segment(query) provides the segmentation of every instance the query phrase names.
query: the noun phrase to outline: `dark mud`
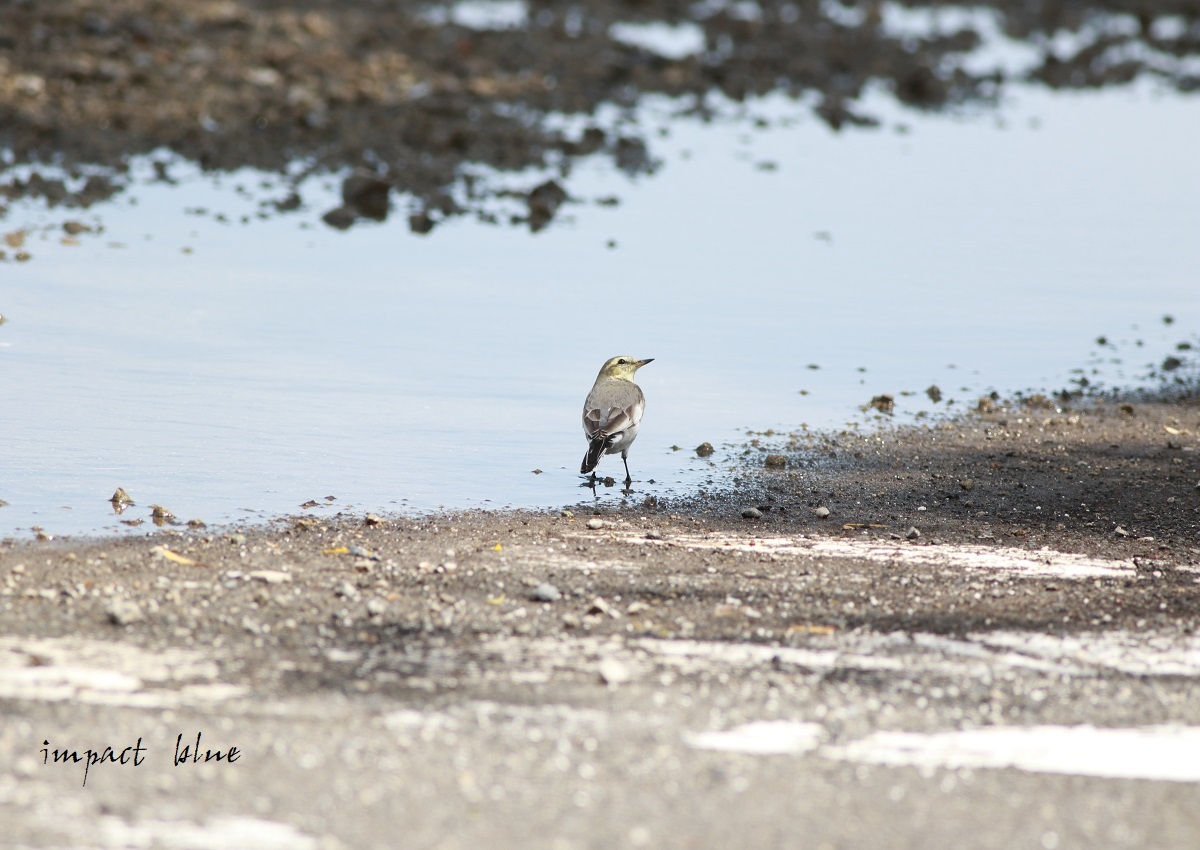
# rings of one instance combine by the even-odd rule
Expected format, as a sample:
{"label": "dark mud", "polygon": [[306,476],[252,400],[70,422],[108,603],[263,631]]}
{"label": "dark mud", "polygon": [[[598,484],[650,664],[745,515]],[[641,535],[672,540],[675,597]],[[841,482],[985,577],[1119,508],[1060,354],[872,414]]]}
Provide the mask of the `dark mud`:
{"label": "dark mud", "polygon": [[[525,198],[526,213],[502,217],[537,229],[547,225],[570,194],[563,184],[579,157],[604,156],[631,174],[654,170],[653,129],[619,118],[603,124],[596,114],[602,106],[633,107],[650,94],[677,98],[681,114],[710,117],[722,97],[735,103],[780,90],[802,101],[832,127],[872,127],[877,120],[857,103],[868,88],[882,88],[913,109],[938,110],[993,101],[1010,81],[1002,72],[972,72],[967,62],[984,38],[970,21],[913,36],[885,28],[879,4],[767,2],[751,5],[587,2],[569,4],[532,2],[521,25],[489,30],[460,27],[441,6],[376,2],[273,2],[269,0],[65,0],[56,3],[11,2],[0,11],[0,194],[9,204],[31,197],[65,210],[98,204],[131,187],[132,158],[162,153],[154,179],[169,181],[172,156],[218,172],[251,166],[282,175],[280,185],[260,190],[261,215],[302,214],[343,229],[361,220],[381,220],[400,205],[414,232],[426,233],[447,217],[466,214],[499,221],[498,198]],[[1200,53],[1200,12],[1195,3],[1114,2],[976,5],[997,20],[1006,38],[1034,46],[1042,58],[1022,76],[1053,88],[1084,89],[1121,85],[1147,75],[1183,92],[1200,85],[1184,62]],[[704,47],[693,55],[674,59],[615,39],[611,27],[616,23],[698,26]],[[347,172],[343,206],[333,210],[308,210],[302,193],[306,176]],[[502,175],[531,168],[549,169],[554,179],[506,186]],[[557,131],[544,119],[550,115],[582,117],[578,130]],[[918,12],[936,13],[939,4],[905,4]]]}

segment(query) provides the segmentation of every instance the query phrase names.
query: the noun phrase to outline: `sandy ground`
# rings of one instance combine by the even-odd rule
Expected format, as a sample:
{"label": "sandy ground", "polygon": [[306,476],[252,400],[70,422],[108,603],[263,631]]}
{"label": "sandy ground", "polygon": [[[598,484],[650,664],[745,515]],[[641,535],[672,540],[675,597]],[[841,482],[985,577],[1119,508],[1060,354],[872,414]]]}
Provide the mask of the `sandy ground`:
{"label": "sandy ground", "polygon": [[734,490],[656,506],[637,483],[622,510],[580,504],[549,513],[473,513],[414,519],[302,518],[259,530],[169,531],[138,540],[11,542],[1,547],[0,800],[8,847],[707,847],[795,845],[818,847],[1196,847],[1200,750],[1200,407],[1187,400],[1057,409],[1009,407],[934,426],[757,439]]}

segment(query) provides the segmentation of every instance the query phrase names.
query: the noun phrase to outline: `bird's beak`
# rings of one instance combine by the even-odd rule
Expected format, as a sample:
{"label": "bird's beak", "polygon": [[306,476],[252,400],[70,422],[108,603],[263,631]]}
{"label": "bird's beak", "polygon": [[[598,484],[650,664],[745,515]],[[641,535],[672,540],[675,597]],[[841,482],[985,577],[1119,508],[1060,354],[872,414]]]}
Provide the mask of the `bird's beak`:
{"label": "bird's beak", "polygon": [[653,362],[654,358],[650,358],[646,359],[640,360],[637,364],[639,368]]}

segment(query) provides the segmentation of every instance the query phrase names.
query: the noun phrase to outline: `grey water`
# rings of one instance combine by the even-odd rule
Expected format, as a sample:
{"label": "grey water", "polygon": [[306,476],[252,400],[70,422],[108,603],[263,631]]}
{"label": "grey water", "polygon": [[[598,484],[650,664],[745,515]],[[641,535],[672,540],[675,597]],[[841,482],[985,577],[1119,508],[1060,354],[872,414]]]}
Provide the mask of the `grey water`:
{"label": "grey water", "polygon": [[[649,404],[631,459],[635,499],[690,492],[715,477],[750,429],[834,428],[874,419],[859,408],[880,392],[897,396],[896,420],[967,409],[986,392],[1136,386],[1200,326],[1200,102],[1144,84],[1106,92],[1065,94],[1014,86],[999,107],[945,115],[906,111],[881,95],[869,105],[881,128],[836,132],[784,97],[755,101],[714,122],[679,118],[668,101],[645,104],[637,120],[664,125],[653,150],[663,164],[655,174],[630,178],[601,161],[583,163],[564,183],[574,198],[618,197],[616,206],[579,203],[538,234],[460,217],[421,237],[392,222],[337,232],[320,224],[319,212],[337,204],[336,181],[305,187],[311,216],[259,219],[245,189],[277,178],[248,171],[216,178],[174,163],[175,185],[148,184],[93,217],[105,230],[67,243],[49,210],[27,209],[29,262],[0,265],[0,514],[0,535],[146,533],[151,503],[211,525],[295,513],[310,499],[333,511],[417,512],[474,507],[553,508],[591,498],[576,472],[585,447],[578,415],[599,364],[616,353],[656,359],[638,375]],[[138,504],[117,517],[107,499],[120,485]],[[707,461],[691,450],[705,440],[719,448]],[[599,471],[620,476],[620,459],[606,458]],[[936,405],[923,392],[932,384],[946,396]],[[600,488],[602,501],[623,498],[616,489]]]}

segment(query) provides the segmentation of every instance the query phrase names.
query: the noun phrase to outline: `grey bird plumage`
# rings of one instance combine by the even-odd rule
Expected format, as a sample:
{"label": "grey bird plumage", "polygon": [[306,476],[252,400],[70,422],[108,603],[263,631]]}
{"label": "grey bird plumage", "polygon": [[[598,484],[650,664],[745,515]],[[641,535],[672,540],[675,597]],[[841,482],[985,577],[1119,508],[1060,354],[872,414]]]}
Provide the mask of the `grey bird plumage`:
{"label": "grey bird plumage", "polygon": [[645,407],[645,399],[641,389],[633,380],[638,369],[651,362],[653,358],[640,360],[626,356],[617,356],[605,361],[585,402],[583,412],[583,428],[589,445],[581,466],[581,474],[593,473],[603,455],[620,453],[625,466],[626,474],[625,483],[627,487],[632,483],[627,461],[629,448],[635,440]]}

